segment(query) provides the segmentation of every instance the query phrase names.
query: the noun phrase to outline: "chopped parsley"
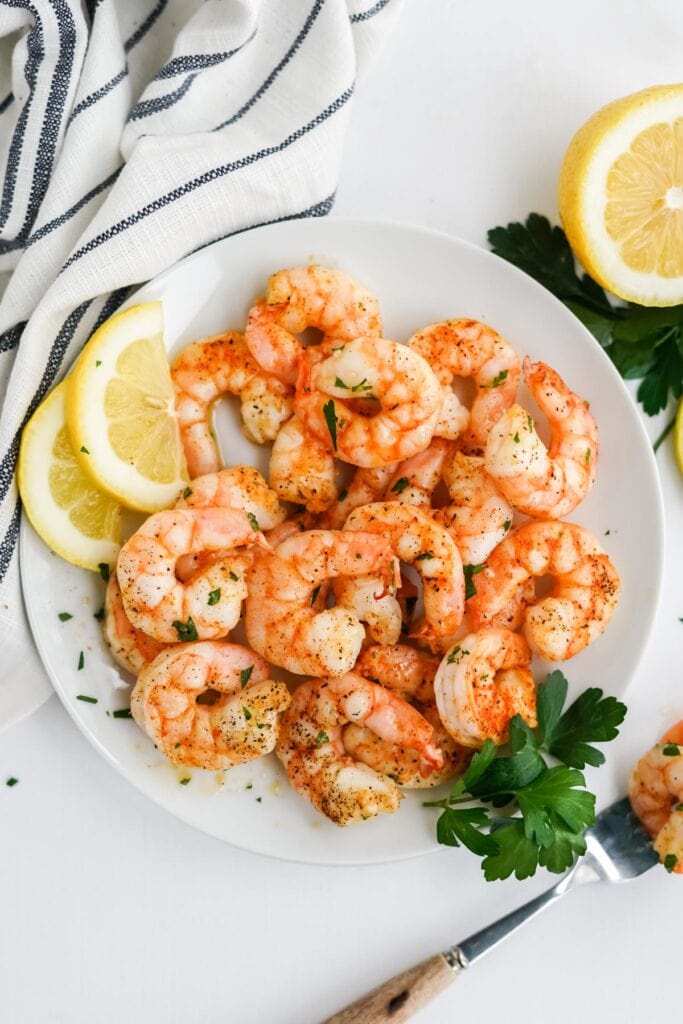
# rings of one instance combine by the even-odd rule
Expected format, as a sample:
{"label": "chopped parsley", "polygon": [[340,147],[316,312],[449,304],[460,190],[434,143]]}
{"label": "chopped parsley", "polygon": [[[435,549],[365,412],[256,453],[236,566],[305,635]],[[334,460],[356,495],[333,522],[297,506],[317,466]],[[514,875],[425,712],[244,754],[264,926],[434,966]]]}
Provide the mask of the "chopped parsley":
{"label": "chopped parsley", "polygon": [[232,571],[230,571],[229,574],[231,580],[235,581],[239,581],[240,577],[235,573]]}
{"label": "chopped parsley", "polygon": [[472,577],[480,573],[486,568],[486,564],[467,564],[462,566],[465,580],[465,596],[466,600],[476,595],[477,591]]}
{"label": "chopped parsley", "polygon": [[207,602],[209,606],[214,606],[219,602],[221,595],[221,589],[220,587],[213,590],[209,593]]}
{"label": "chopped parsley", "polygon": [[664,756],[678,756],[680,753],[680,749],[679,745],[672,743],[667,743],[663,748],[662,752]]}
{"label": "chopped parsley", "polygon": [[323,405],[323,413],[325,418],[332,442],[333,448],[336,452],[337,448],[337,419],[334,401],[331,399]]}
{"label": "chopped parsley", "polygon": [[257,532],[261,529],[258,521],[256,517],[253,512],[248,512],[247,515],[248,519],[253,530]]}
{"label": "chopped parsley", "polygon": [[501,385],[507,378],[509,370],[505,369],[499,372],[493,379],[492,381],[487,384],[482,385],[483,387],[490,388],[495,388]]}
{"label": "chopped parsley", "polygon": [[447,663],[452,664],[455,662],[457,654],[461,651],[461,646],[457,645],[450,651],[447,657]]}
{"label": "chopped parsley", "polygon": [[515,443],[519,443],[520,441],[519,433],[515,433],[514,437],[513,435],[513,440]]}
{"label": "chopped parsley", "polygon": [[434,554],[430,551],[426,551],[416,556],[415,561],[417,562],[434,558]]}
{"label": "chopped parsley", "polygon": [[329,737],[326,732],[321,730],[317,735],[315,739],[316,746],[321,746],[329,742]]}
{"label": "chopped parsley", "polygon": [[112,713],[112,717],[116,719],[132,719],[132,713],[129,707],[115,710]]}
{"label": "chopped parsley", "polygon": [[93,612],[93,617],[98,621],[103,621],[105,614],[105,609],[102,605],[94,614]]}
{"label": "chopped parsley", "polygon": [[321,585],[317,585],[312,591],[310,601],[311,605],[314,605],[319,595],[321,589]]}
{"label": "chopped parsley", "polygon": [[86,695],[80,694],[76,696],[77,700],[88,703],[93,704],[98,704],[98,699],[94,697]]}
{"label": "chopped parsley", "polygon": [[252,719],[253,715],[251,711],[246,706],[242,706],[242,710],[245,718],[248,721]]}
{"label": "chopped parsley", "polygon": [[182,495],[183,499],[185,499],[189,498],[192,494],[193,493],[192,489],[188,486],[183,490]]}
{"label": "chopped parsley", "polygon": [[391,488],[391,492],[399,494],[409,486],[409,479],[406,477],[401,477]]}
{"label": "chopped parsley", "polygon": [[90,454],[90,451],[85,446],[81,446],[80,451],[81,453],[86,454]]}
{"label": "chopped parsley", "polygon": [[254,669],[254,665],[252,665],[240,671],[240,678],[241,688],[245,688],[250,679]]}
{"label": "chopped parsley", "polygon": [[372,389],[372,385],[368,383],[365,377],[362,381],[355,385],[348,385],[338,377],[335,378],[335,387],[347,390],[353,393],[361,393],[373,390]]}
{"label": "chopped parsley", "polygon": [[198,635],[196,627],[192,617],[189,617],[186,623],[176,620],[171,624],[177,633],[179,641],[185,642],[189,642],[198,640]]}
{"label": "chopped parsley", "polygon": [[666,870],[670,873],[672,873],[678,862],[678,857],[674,854],[669,854],[665,856],[663,863]]}
{"label": "chopped parsley", "polygon": [[191,780],[191,777],[185,777],[179,780],[179,784],[185,786],[189,784]]}
{"label": "chopped parsley", "polygon": [[58,618],[61,622],[65,622],[73,618],[73,614],[66,612],[58,612]]}
{"label": "chopped parsley", "polygon": [[13,777],[9,777],[6,781],[6,786],[11,788],[18,784],[19,780],[17,778]]}
{"label": "chopped parsley", "polygon": [[78,672],[83,669],[85,663],[84,652],[81,650],[79,653],[79,657],[77,667]]}
{"label": "chopped parsley", "polygon": [[110,577],[110,568],[108,564],[103,562],[98,564],[98,570],[100,575],[102,579],[105,583],[109,581]]}
{"label": "chopped parsley", "polygon": [[504,532],[507,532],[510,528],[512,524],[512,521],[508,519],[504,522],[503,527]]}

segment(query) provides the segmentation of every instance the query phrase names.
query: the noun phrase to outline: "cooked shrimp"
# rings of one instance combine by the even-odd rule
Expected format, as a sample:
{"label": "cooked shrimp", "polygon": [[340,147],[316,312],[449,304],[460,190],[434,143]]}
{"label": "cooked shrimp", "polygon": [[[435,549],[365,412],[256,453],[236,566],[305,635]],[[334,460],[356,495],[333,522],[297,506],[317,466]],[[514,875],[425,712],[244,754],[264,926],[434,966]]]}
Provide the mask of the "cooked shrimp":
{"label": "cooked shrimp", "polygon": [[634,812],[654,840],[654,848],[669,871],[683,874],[683,720],[666,732],[660,742],[638,761],[630,780],[629,797]]}
{"label": "cooked shrimp", "polygon": [[269,678],[269,664],[247,648],[236,644],[203,641],[175,646],[164,651],[142,669],[131,696],[131,711],[134,719],[161,751],[174,763],[210,770],[226,769],[236,764],[255,759],[273,750],[276,742],[279,717],[289,706],[291,699],[285,683]]}
{"label": "cooked shrimp", "polygon": [[[252,526],[269,531],[286,518],[286,510],[280,503],[276,493],[268,487],[262,475],[252,466],[236,466],[196,478],[183,491],[175,506],[177,508],[192,508],[221,507],[238,509],[253,517]],[[232,551],[211,551],[180,556],[176,564],[176,574],[183,583],[189,580],[195,573],[224,558],[232,555]],[[241,556],[242,568],[240,574],[245,571],[249,560],[246,552]],[[238,568],[233,564],[233,571],[238,573]]]}
{"label": "cooked shrimp", "polygon": [[354,510],[348,518],[344,529],[366,531],[386,538],[400,560],[413,566],[422,578],[426,625],[424,631],[424,637],[438,648],[441,640],[454,632],[462,619],[464,607],[464,579],[461,559],[455,543],[445,529],[434,521],[428,513],[417,507],[392,502],[370,504]]}
{"label": "cooked shrimp", "polygon": [[[531,521],[512,531],[488,558],[485,570],[476,577],[476,595],[469,600],[468,607],[475,628],[486,626],[506,626],[516,630],[521,624],[531,649],[550,661],[563,661],[575,655],[604,632],[615,610],[620,594],[620,580],[613,564],[590,532],[577,524],[554,521]],[[555,581],[551,592],[539,600],[534,599],[533,577],[554,575]]]}
{"label": "cooked shrimp", "polygon": [[234,571],[230,556],[203,568],[183,584],[176,575],[177,563],[181,556],[220,551],[224,556],[227,551],[265,541],[256,524],[244,512],[222,508],[168,510],[153,514],[123,546],[118,557],[117,574],[125,610],[132,624],[158,640],[172,642],[182,639],[210,639],[225,636],[240,618],[242,600],[246,595],[244,575]]}
{"label": "cooked shrimp", "polygon": [[398,501],[402,503],[431,507],[432,494],[441,480],[443,468],[451,446],[448,441],[435,437],[426,449],[399,464],[390,478],[385,495],[385,501]]}
{"label": "cooked shrimp", "polygon": [[392,690],[416,706],[420,712],[434,728],[433,743],[443,756],[443,768],[426,777],[419,771],[419,757],[416,752],[399,747],[363,726],[351,723],[345,726],[343,733],[343,743],[349,754],[383,774],[392,776],[399,785],[410,788],[421,788],[434,786],[464,771],[470,758],[470,751],[456,744],[441,723],[435,703],[433,680],[439,664],[438,658],[405,645],[398,644],[391,646],[369,646],[361,655],[354,669],[359,674]]}
{"label": "cooked shrimp", "polygon": [[[370,467],[381,466],[407,458],[427,447],[433,435],[441,406],[441,391],[437,379],[425,360],[406,346],[381,338],[359,337],[333,350],[329,357],[314,365],[307,359],[301,359],[295,404],[296,414],[320,439],[334,450],[338,458],[358,466]],[[354,404],[358,399],[374,400],[378,410],[375,415],[367,416],[367,409],[357,410]]]}
{"label": "cooked shrimp", "polygon": [[356,615],[343,608],[318,609],[315,604],[322,586],[336,576],[379,575],[389,586],[394,581],[398,567],[388,540],[369,533],[313,530],[288,537],[273,553],[258,552],[249,573],[245,620],[248,641],[253,648],[279,666],[293,672],[303,674],[341,676],[354,665],[364,638],[364,629]]}
{"label": "cooked shrimp", "polygon": [[242,414],[245,433],[250,439],[260,443],[274,439],[281,423],[292,415],[292,391],[275,378],[265,374],[251,356],[242,335],[236,332],[230,332],[192,343],[183,349],[172,365],[171,373],[175,390],[179,427],[190,477],[216,472],[219,468],[219,457],[210,422],[213,405],[224,393],[242,395]]}
{"label": "cooked shrimp", "polygon": [[464,564],[481,565],[491,552],[505,537],[512,524],[513,514],[512,507],[502,495],[484,469],[484,459],[477,456],[470,456],[460,451],[450,451],[443,464],[443,478],[449,490],[451,504],[434,512],[434,519],[445,527],[453,538],[461,554]]}
{"label": "cooked shrimp", "polygon": [[313,529],[315,527],[317,517],[308,512],[301,512],[282,522],[279,526],[267,531],[265,535],[268,543],[272,549],[276,548],[291,536]]}
{"label": "cooked shrimp", "polygon": [[336,606],[350,610],[366,627],[367,636],[377,644],[395,644],[399,639],[403,625],[401,605],[393,593],[388,592],[385,583],[376,577],[367,575],[356,577],[343,576],[334,580],[333,585]]}
{"label": "cooked shrimp", "polygon": [[552,436],[550,448],[546,448],[536,432],[532,418],[518,405],[511,406],[491,430],[486,447],[485,461],[486,469],[506,498],[523,513],[536,518],[560,518],[569,514],[585,497],[595,482],[598,452],[598,438],[597,425],[585,402],[570,390],[556,372],[544,363],[532,363],[528,357],[524,360],[525,380],[542,412],[547,416]]}
{"label": "cooked shrimp", "polygon": [[109,647],[113,657],[120,666],[133,675],[137,675],[143,666],[154,659],[167,646],[132,625],[126,615],[116,574],[111,574],[105,594],[105,615],[103,623],[103,632],[105,641]]}
{"label": "cooked shrimp", "polygon": [[472,377],[476,386],[476,394],[471,408],[469,425],[462,435],[462,442],[467,449],[479,450],[484,448],[489,431],[514,401],[520,375],[519,359],[516,352],[495,330],[475,320],[467,319],[456,319],[433,324],[418,331],[408,342],[410,348],[425,358],[436,374],[442,386],[450,386],[455,377]]}
{"label": "cooked shrimp", "polygon": [[386,466],[371,468],[358,468],[347,488],[340,493],[337,501],[320,517],[319,526],[326,529],[341,529],[352,511],[358,507],[382,499],[397,464],[393,463]]}
{"label": "cooked shrimp", "polygon": [[449,385],[442,387],[442,403],[434,434],[435,437],[453,440],[460,438],[466,430],[470,422],[470,411],[461,401]]}
{"label": "cooked shrimp", "polygon": [[510,718],[519,713],[530,726],[536,725],[536,691],[529,668],[530,652],[524,637],[505,629],[484,629],[466,636],[446,654],[439,667],[434,680],[436,702],[441,721],[456,742],[469,748],[480,748],[487,738],[498,744],[506,742]]}
{"label": "cooked shrimp", "polygon": [[426,776],[442,767],[442,757],[432,743],[432,728],[422,715],[394,693],[353,673],[348,673],[337,679],[314,679],[301,684],[294,692],[291,706],[282,718],[276,751],[294,788],[337,825],[344,825],[398,809],[400,794],[393,780],[354,760],[344,749],[342,731],[345,724],[351,722],[365,725],[383,739],[417,753],[421,772]]}
{"label": "cooked shrimp", "polygon": [[313,513],[324,511],[334,503],[337,497],[334,460],[332,452],[295,416],[281,427],[272,448],[269,470],[270,485],[283,500],[303,505]]}
{"label": "cooked shrimp", "polygon": [[299,361],[304,350],[302,343],[296,336],[311,327],[323,331],[324,341],[349,341],[360,336],[376,337],[381,335],[381,321],[378,302],[368,290],[341,271],[318,266],[301,266],[277,272],[268,281],[265,299],[256,303],[249,313],[245,335],[247,344],[254,358],[262,368],[288,384],[296,384]]}

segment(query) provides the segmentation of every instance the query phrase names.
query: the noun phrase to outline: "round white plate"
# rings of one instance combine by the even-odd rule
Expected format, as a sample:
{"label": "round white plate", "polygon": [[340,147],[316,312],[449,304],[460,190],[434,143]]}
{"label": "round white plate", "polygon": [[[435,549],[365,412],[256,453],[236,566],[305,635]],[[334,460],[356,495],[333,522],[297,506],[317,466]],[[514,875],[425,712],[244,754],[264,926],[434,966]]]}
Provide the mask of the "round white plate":
{"label": "round white plate", "polygon": [[[572,518],[594,531],[614,561],[623,580],[623,597],[606,635],[563,667],[575,692],[591,684],[621,696],[638,664],[655,616],[662,570],[663,519],[660,489],[651,448],[633,403],[616,371],[595,340],[563,305],[532,280],[501,259],[455,238],[407,225],[330,219],[285,222],[221,240],[186,259],[140,290],[128,303],[162,299],[167,346],[174,353],[191,340],[243,325],[252,299],[262,292],[268,275],[282,267],[314,262],[344,269],[365,284],[380,298],[387,337],[405,341],[419,326],[451,317],[469,316],[493,324],[521,353],[549,362],[591,405],[599,423],[601,448],[597,485]],[[96,749],[139,789],[182,820],[238,847],[302,862],[355,864],[396,860],[435,850],[434,813],[422,807],[423,793],[407,793],[398,812],[343,830],[331,824],[292,791],[274,756],[218,774],[173,769],[132,721],[106,715],[127,705],[131,681],[113,665],[93,614],[102,605],[103,585],[94,574],[70,566],[52,554],[35,535],[24,516],[21,539],[21,571],[28,614],[41,658],[65,707]],[[225,464],[251,463],[266,471],[268,451],[249,444],[241,433],[236,400],[229,400],[217,412]],[[535,664],[535,678],[543,678],[548,666]],[[77,700],[79,693],[97,698],[96,705]],[[74,618],[62,624],[57,617],[68,610]],[[84,651],[84,669],[78,670],[79,652]],[[189,774],[192,782],[182,786],[179,780]]]}

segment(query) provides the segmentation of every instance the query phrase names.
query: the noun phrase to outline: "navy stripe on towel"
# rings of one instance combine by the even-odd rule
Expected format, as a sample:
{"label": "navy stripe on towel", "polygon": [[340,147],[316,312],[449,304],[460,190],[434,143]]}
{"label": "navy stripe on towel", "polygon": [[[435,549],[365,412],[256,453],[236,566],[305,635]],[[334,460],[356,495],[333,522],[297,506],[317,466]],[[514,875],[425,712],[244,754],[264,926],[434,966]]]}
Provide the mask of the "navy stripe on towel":
{"label": "navy stripe on towel", "polygon": [[363,12],[360,12],[350,16],[351,23],[357,23],[369,20],[381,11],[391,0],[378,0],[378,2],[371,8]]}

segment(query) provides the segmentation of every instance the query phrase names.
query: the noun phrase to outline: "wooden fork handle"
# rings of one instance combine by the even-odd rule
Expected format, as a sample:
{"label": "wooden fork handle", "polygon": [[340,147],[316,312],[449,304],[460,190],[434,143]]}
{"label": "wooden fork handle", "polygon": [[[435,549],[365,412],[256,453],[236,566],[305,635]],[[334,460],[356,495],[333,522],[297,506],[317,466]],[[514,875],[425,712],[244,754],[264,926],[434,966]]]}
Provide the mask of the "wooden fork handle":
{"label": "wooden fork handle", "polygon": [[457,964],[450,965],[443,954],[440,953],[394,977],[365,996],[326,1020],[322,1024],[402,1024],[439,994],[454,981],[459,968]]}

